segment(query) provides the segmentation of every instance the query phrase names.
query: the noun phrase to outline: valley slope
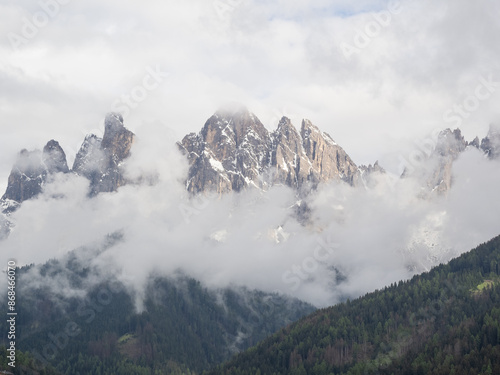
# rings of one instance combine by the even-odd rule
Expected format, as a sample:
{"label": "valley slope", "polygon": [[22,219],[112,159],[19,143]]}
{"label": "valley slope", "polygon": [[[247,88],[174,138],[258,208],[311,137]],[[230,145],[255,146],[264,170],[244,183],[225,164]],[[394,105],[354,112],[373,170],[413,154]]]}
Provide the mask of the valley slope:
{"label": "valley slope", "polygon": [[500,236],[488,242],[444,265],[440,265],[429,272],[413,277],[410,281],[400,282],[360,298],[318,311],[285,328],[256,346],[238,355],[228,363],[210,372],[209,375],[272,374],[312,374],[316,375],[339,374],[456,374],[500,374]]}

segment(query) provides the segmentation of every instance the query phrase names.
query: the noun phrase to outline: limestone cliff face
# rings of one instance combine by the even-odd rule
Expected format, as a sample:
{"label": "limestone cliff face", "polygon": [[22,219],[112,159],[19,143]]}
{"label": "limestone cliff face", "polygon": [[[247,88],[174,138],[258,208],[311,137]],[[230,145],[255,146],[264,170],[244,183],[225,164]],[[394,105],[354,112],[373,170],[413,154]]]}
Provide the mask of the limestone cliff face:
{"label": "limestone cliff face", "polygon": [[307,186],[314,187],[320,182],[333,179],[342,180],[352,185],[359,171],[345,151],[333,141],[329,135],[322,132],[308,120],[303,120],[300,134],[288,118],[282,117],[275,132],[269,133],[256,116],[245,109],[234,111],[219,111],[207,121],[199,134],[190,133],[177,145],[186,154],[190,164],[189,174],[186,185],[189,191],[195,193],[209,190],[218,192],[239,191],[247,187],[256,187],[264,189],[275,184],[282,184],[298,189]]}
{"label": "limestone cliff face", "polygon": [[46,168],[48,174],[63,172],[68,174],[69,170],[65,153],[57,141],[52,140],[47,143],[43,149],[42,156],[42,161]]}
{"label": "limestone cliff face", "polygon": [[24,149],[20,152],[11,172],[8,179],[8,187],[2,199],[5,200],[11,200],[20,203],[39,194],[46,177],[46,171],[43,165],[41,153],[40,151],[28,151]]}
{"label": "limestone cliff face", "polygon": [[270,184],[284,184],[291,187],[299,188],[310,179],[312,168],[311,162],[307,157],[305,153],[301,136],[297,131],[288,118],[283,117],[280,121],[276,130],[272,135],[271,160],[269,177],[271,177]]}
{"label": "limestone cliff face", "polygon": [[90,195],[95,195],[101,192],[110,192],[115,191],[121,186],[125,184],[125,179],[122,172],[121,163],[129,156],[134,138],[134,134],[124,127],[122,115],[111,113],[105,117],[105,131],[102,139],[92,134],[86,137],[79,151],[76,156],[72,170],[77,174],[85,177],[90,180]]}
{"label": "limestone cliff face", "polygon": [[187,156],[190,163],[190,168],[186,188],[193,193],[207,190],[220,192],[237,191],[250,184],[262,187],[264,182],[258,179],[268,162],[270,142],[269,134],[261,122],[252,114],[245,109],[240,109],[234,112],[219,111],[209,118],[199,134],[190,133],[178,144],[180,148]]}
{"label": "limestone cliff face", "polygon": [[53,173],[69,173],[65,154],[58,142],[52,140],[47,143],[42,152],[22,150],[19,154],[8,179],[8,186],[6,191],[1,200],[3,211],[9,212],[15,210],[19,204],[38,195],[41,191],[43,186]]}
{"label": "limestone cliff face", "polygon": [[328,133],[322,132],[308,120],[302,120],[301,135],[303,140],[304,148],[307,157],[311,162],[313,178],[317,182],[326,181],[333,179],[340,179],[352,185],[355,184],[355,178],[359,173],[358,169],[356,165],[349,156],[331,137]]}
{"label": "limestone cliff face", "polygon": [[448,191],[451,187],[452,183],[452,169],[453,163],[465,149],[467,145],[467,143],[461,133],[460,129],[456,129],[452,131],[449,128],[439,133],[436,147],[433,154],[433,161],[436,165],[436,167],[428,180],[428,187],[440,193]]}

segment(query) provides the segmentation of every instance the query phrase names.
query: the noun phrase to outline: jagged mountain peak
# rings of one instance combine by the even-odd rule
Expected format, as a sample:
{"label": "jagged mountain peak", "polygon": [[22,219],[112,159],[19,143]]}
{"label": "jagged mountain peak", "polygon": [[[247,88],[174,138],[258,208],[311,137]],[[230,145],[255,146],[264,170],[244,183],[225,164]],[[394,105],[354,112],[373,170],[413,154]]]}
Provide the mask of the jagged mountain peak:
{"label": "jagged mountain peak", "polygon": [[[134,138],[134,134],[123,126],[123,117],[117,113],[109,113],[105,119],[105,132],[102,139],[93,134],[87,135],[84,140],[80,149],[77,154],[71,171],[90,180],[90,195],[94,195],[100,192],[107,192],[114,191],[125,182],[121,169],[121,163],[128,157]],[[24,201],[36,197],[42,190],[44,185],[53,174],[70,172],[68,166],[65,152],[58,142],[51,139],[44,147],[42,151],[38,150],[30,151],[24,149],[20,152],[9,177],[7,189],[0,202],[4,212],[12,212]]]}
{"label": "jagged mountain peak", "polygon": [[246,137],[250,136],[254,138],[259,138],[266,137],[268,133],[265,127],[258,118],[245,107],[239,107],[235,109],[229,109],[225,108],[219,110],[207,120],[200,134],[206,142],[213,143],[214,139],[218,140],[222,136],[226,142],[234,142],[237,148],[245,142]]}
{"label": "jagged mountain peak", "polygon": [[444,130],[439,133],[435,152],[439,153],[441,156],[452,157],[456,157],[460,153],[465,150],[467,143],[462,135],[461,130],[459,129],[452,130],[448,128]]}
{"label": "jagged mountain peak", "polygon": [[[43,151],[37,150],[29,151],[25,149],[21,150],[9,176],[7,190],[0,201],[11,201],[19,204],[38,195],[42,190],[43,185],[46,181],[49,175],[60,172],[65,173],[69,172],[66,159],[66,155],[57,141],[51,140],[44,146]],[[9,204],[9,208],[2,211],[6,212],[12,212],[18,205]]]}
{"label": "jagged mountain peak", "polygon": [[480,141],[478,136],[477,136],[472,140],[474,141],[468,142],[467,146],[471,146],[476,148],[479,149],[480,147]]}
{"label": "jagged mountain peak", "polygon": [[135,135],[124,126],[122,114],[111,112],[106,115],[104,123],[105,127],[105,131],[102,139],[93,134],[87,135],[81,147],[76,156],[73,167],[73,171],[79,175],[87,178],[90,182],[90,195],[92,196],[102,192],[111,192],[116,190],[126,182],[121,171],[121,163],[129,156],[134,140]]}
{"label": "jagged mountain peak", "polygon": [[321,181],[336,178],[355,185],[355,176],[358,172],[356,166],[342,148],[336,144],[328,134],[322,132],[308,120],[303,120],[300,133],[285,115],[278,123],[276,129],[270,134],[257,117],[245,108],[234,110],[220,110],[209,118],[198,135],[192,133],[187,135],[178,144],[180,148],[188,157],[190,164],[190,169],[186,186],[192,193],[213,189],[221,192],[240,189],[250,186],[256,186],[264,189],[274,184],[283,184],[299,189],[305,184],[315,185]]}
{"label": "jagged mountain peak", "polygon": [[134,133],[124,127],[122,114],[111,112],[106,115],[105,120],[105,131],[102,140],[102,148],[106,150],[108,154],[112,155],[113,161],[125,159],[129,154],[134,138]]}
{"label": "jagged mountain peak", "polygon": [[103,136],[103,140],[104,144],[108,143],[112,143],[117,136],[119,134],[123,132],[128,131],[125,127],[123,123],[123,117],[118,113],[111,112],[106,115],[104,123],[105,125],[105,131]]}
{"label": "jagged mountain peak", "polygon": [[284,116],[280,119],[276,131],[273,133],[277,134],[282,135],[288,138],[289,135],[292,134],[295,136],[299,136],[300,138],[300,135],[297,130],[288,117]]}
{"label": "jagged mountain peak", "polygon": [[308,119],[303,119],[301,125],[301,129],[300,131],[301,135],[304,139],[308,138],[311,133],[321,133],[318,127],[312,123],[313,122]]}
{"label": "jagged mountain peak", "polygon": [[66,154],[58,142],[54,140],[50,140],[44,147],[42,155],[43,161],[47,168],[49,173],[58,173],[56,172],[68,173],[69,170],[66,158]]}

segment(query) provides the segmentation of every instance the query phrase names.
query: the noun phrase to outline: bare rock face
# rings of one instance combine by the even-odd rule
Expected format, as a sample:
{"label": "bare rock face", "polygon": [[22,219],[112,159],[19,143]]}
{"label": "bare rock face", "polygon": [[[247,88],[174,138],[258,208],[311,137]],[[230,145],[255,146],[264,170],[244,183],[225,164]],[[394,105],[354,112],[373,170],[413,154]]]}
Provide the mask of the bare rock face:
{"label": "bare rock face", "polygon": [[134,134],[124,127],[122,115],[115,113],[109,113],[105,119],[105,132],[102,139],[92,134],[86,137],[79,151],[76,156],[72,170],[77,174],[85,177],[90,180],[90,195],[93,196],[101,192],[110,192],[115,191],[126,182],[121,169],[121,163],[129,156],[134,138]]}
{"label": "bare rock face", "polygon": [[271,185],[278,184],[284,184],[291,187],[299,188],[310,179],[312,171],[312,166],[310,161],[307,157],[303,145],[302,138],[288,118],[282,117],[275,132],[272,133],[271,162],[269,172],[270,180]]}
{"label": "bare rock face", "polygon": [[192,133],[186,136],[177,146],[186,154],[190,163],[190,168],[186,186],[189,191],[194,193],[202,191],[216,191],[220,193],[234,190],[238,191],[250,184],[262,187],[263,182],[258,180],[264,166],[268,163],[270,140],[268,132],[259,120],[243,107],[233,112],[219,111],[209,118],[198,135]]}
{"label": "bare rock face", "polygon": [[434,149],[430,152],[425,160],[421,160],[420,167],[409,173],[405,171],[402,177],[406,177],[410,175],[414,175],[420,180],[425,182],[425,186],[422,186],[422,194],[424,197],[431,193],[435,193],[442,194],[447,192],[451,187],[453,182],[452,169],[454,162],[467,147],[474,147],[478,140],[474,140],[471,142],[466,142],[459,129],[452,130],[450,129],[445,129],[438,134]]}
{"label": "bare rock face", "polygon": [[24,148],[19,154],[15,164],[8,179],[8,186],[2,200],[12,200],[20,203],[37,195],[41,192],[42,185],[45,180],[46,174],[46,170],[43,165],[40,151],[28,151]]}
{"label": "bare rock face", "polygon": [[209,190],[221,193],[240,190],[249,187],[264,189],[275,184],[282,184],[298,189],[307,185],[313,187],[320,182],[332,179],[342,180],[350,184],[354,184],[354,176],[359,173],[356,166],[342,148],[335,143],[328,134],[323,133],[308,120],[303,121],[300,134],[288,118],[282,117],[275,132],[269,133],[256,116],[243,107],[235,111],[218,111],[207,121],[199,134],[189,133],[178,145],[182,152],[186,154],[190,164],[190,168],[186,186],[190,192],[195,193]]}
{"label": "bare rock face", "polygon": [[42,156],[42,160],[49,174],[56,173],[68,173],[69,171],[65,153],[57,141],[51,140],[45,146],[43,150]]}
{"label": "bare rock face", "polygon": [[452,183],[452,169],[453,163],[465,149],[467,145],[467,143],[461,133],[460,129],[456,129],[452,131],[450,129],[446,129],[439,134],[438,137],[437,144],[432,157],[436,167],[428,180],[428,187],[440,193],[448,191],[451,187]]}
{"label": "bare rock face", "polygon": [[331,179],[339,179],[344,181],[351,185],[355,185],[355,177],[359,173],[356,165],[349,156],[332,138],[328,133],[322,132],[308,120],[302,120],[301,135],[303,140],[304,148],[307,158],[311,161],[313,181],[318,182],[327,181]]}
{"label": "bare rock face", "polygon": [[4,212],[12,212],[24,201],[37,196],[42,190],[43,186],[53,173],[69,173],[65,154],[58,142],[52,140],[47,143],[42,152],[38,150],[32,151],[23,150],[19,153],[18,158],[13,168],[9,177],[7,190],[0,201]]}
{"label": "bare rock face", "polygon": [[477,136],[473,139],[474,140],[470,142],[466,145],[469,146],[474,147],[478,149],[480,149],[481,148],[480,143],[479,137]]}

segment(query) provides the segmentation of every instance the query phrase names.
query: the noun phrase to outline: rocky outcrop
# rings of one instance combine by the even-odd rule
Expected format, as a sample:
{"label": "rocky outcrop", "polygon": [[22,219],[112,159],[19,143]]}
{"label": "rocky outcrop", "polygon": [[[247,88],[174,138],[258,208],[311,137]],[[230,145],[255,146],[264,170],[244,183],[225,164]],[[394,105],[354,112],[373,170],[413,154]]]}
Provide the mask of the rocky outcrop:
{"label": "rocky outcrop", "polygon": [[33,197],[39,194],[46,177],[46,170],[43,165],[40,151],[30,151],[23,149],[19,154],[17,159],[9,176],[7,190],[1,200],[11,200],[20,203]]}
{"label": "rocky outcrop", "polygon": [[312,169],[312,175],[311,179],[315,182],[327,181],[333,179],[339,179],[345,181],[351,185],[355,185],[355,178],[358,174],[358,170],[355,164],[349,156],[332,138],[328,133],[322,132],[308,120],[302,120],[301,135],[303,142],[306,157],[310,160]]}
{"label": "rocky outcrop", "polygon": [[69,171],[65,153],[57,141],[51,140],[46,145],[43,150],[42,157],[43,164],[45,165],[48,174],[57,173],[68,173]]}
{"label": "rocky outcrop", "polygon": [[464,150],[466,149],[467,143],[461,133],[460,129],[451,130],[447,129],[439,133],[436,146],[432,156],[432,161],[435,165],[435,167],[427,181],[428,187],[436,192],[441,193],[448,191],[451,187],[452,183],[452,169],[453,163]]}
{"label": "rocky outcrop", "polygon": [[109,113],[105,119],[105,131],[102,139],[92,134],[86,137],[75,159],[72,170],[77,174],[87,178],[90,182],[90,195],[93,196],[101,192],[110,192],[115,191],[121,186],[125,184],[121,163],[129,156],[134,138],[134,134],[124,127],[122,115],[115,113]]}
{"label": "rocky outcrop", "polygon": [[189,133],[178,145],[188,158],[190,166],[186,187],[189,192],[216,191],[221,193],[234,190],[238,191],[249,184],[255,184],[262,188],[262,181],[259,181],[259,177],[268,161],[270,140],[268,132],[259,120],[245,109],[240,109],[234,112],[219,111],[209,118],[199,134]]}
{"label": "rocky outcrop", "polygon": [[[4,214],[8,214],[16,210],[22,202],[35,197],[42,191],[43,187],[55,174],[73,172],[90,180],[90,195],[94,195],[100,192],[114,191],[125,182],[121,168],[121,164],[129,155],[133,141],[134,135],[124,127],[122,118],[120,114],[111,113],[106,116],[105,123],[105,132],[102,140],[93,134],[86,137],[76,157],[72,171],[68,167],[65,153],[57,141],[51,140],[44,146],[42,153],[38,150],[32,151],[22,150],[18,156],[9,177],[6,192],[0,200],[0,209]],[[7,227],[2,220],[1,229]]]}
{"label": "rocky outcrop", "polygon": [[43,186],[53,173],[69,173],[66,159],[66,155],[57,141],[52,140],[47,143],[42,152],[37,150],[33,151],[22,150],[19,154],[8,179],[8,184],[7,189],[1,200],[2,211],[7,212],[11,212],[15,210],[19,204],[38,195],[42,190]]}
{"label": "rocky outcrop", "polygon": [[192,133],[186,136],[178,145],[188,158],[190,166],[186,187],[192,193],[210,190],[219,192],[236,191],[249,187],[265,189],[275,184],[283,184],[300,190],[305,186],[315,187],[319,182],[335,179],[341,180],[353,185],[359,172],[355,164],[341,147],[337,145],[329,135],[322,132],[308,120],[303,120],[300,134],[288,118],[282,117],[275,132],[269,133],[257,117],[244,108],[233,111],[218,111],[207,121],[199,134]]}
{"label": "rocky outcrop", "polygon": [[268,172],[268,180],[271,185],[278,184],[284,184],[291,187],[299,188],[311,179],[312,165],[310,161],[307,157],[303,145],[302,138],[288,118],[282,117],[275,132],[272,133],[271,154],[271,161]]}

